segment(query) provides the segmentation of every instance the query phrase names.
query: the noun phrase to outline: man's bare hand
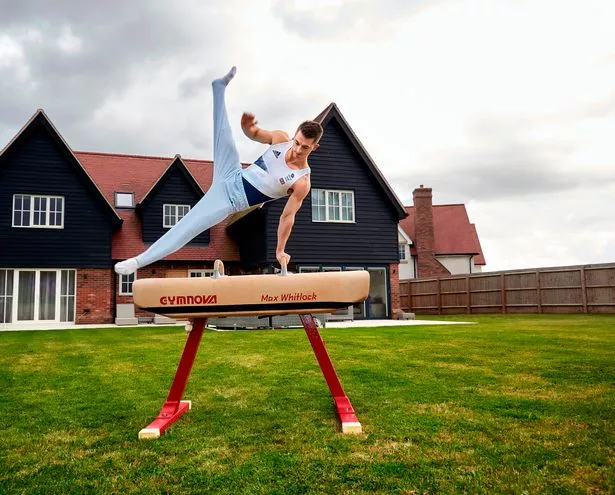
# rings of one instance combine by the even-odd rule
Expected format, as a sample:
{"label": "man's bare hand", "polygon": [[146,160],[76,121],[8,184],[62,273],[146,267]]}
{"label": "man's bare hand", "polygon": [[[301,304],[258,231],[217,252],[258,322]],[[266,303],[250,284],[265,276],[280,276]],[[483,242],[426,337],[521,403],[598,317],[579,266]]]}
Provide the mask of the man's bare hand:
{"label": "man's bare hand", "polygon": [[276,257],[281,266],[281,267],[286,266],[288,266],[289,263],[291,258],[290,255],[282,251],[278,252],[276,252]]}
{"label": "man's bare hand", "polygon": [[242,113],[241,122],[241,126],[244,131],[249,130],[252,126],[256,126],[258,122],[255,119],[255,115],[251,113],[247,112]]}

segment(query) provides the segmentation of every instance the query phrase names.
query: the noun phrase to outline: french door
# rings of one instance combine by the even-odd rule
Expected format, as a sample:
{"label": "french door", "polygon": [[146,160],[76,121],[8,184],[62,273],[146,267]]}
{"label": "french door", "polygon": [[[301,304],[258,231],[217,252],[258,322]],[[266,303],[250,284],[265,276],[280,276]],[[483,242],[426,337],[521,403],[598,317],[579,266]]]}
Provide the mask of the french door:
{"label": "french door", "polygon": [[17,323],[74,322],[75,317],[76,281],[76,270],[68,270],[0,269],[0,324]]}

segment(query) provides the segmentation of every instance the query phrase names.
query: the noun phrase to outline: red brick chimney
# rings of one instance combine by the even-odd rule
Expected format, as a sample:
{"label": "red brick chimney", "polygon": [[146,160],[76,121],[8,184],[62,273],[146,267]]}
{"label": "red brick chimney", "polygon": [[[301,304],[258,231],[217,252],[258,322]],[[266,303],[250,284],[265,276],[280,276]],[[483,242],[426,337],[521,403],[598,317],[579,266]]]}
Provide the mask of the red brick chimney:
{"label": "red brick chimney", "polygon": [[421,185],[413,191],[413,198],[415,221],[415,242],[417,253],[417,278],[429,278],[441,276],[451,276],[450,272],[434,257],[435,242],[432,201],[432,189]]}

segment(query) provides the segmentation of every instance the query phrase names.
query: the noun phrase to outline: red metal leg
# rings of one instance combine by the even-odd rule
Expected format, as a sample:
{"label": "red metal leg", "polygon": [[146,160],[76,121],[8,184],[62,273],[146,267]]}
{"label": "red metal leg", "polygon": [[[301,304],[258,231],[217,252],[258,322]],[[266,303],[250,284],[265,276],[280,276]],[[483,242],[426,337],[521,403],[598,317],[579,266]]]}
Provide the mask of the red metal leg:
{"label": "red metal leg", "polygon": [[167,398],[157,418],[146,427],[139,432],[139,439],[157,438],[172,424],[188,410],[191,408],[191,401],[181,400],[194,362],[207,320],[207,318],[200,318],[194,320],[192,324],[193,327],[189,335],[185,346],[174,378]]}
{"label": "red metal leg", "polygon": [[333,397],[341,423],[343,433],[361,433],[362,429],[350,401],[344,391],[338,377],[313,318],[311,315],[300,315],[300,318],[329,388]]}

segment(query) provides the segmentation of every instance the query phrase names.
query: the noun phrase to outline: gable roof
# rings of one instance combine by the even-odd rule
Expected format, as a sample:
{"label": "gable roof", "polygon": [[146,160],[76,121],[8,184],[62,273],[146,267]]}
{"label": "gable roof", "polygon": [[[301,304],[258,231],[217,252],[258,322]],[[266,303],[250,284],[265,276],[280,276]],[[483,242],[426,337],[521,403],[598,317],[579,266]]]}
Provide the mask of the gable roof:
{"label": "gable roof", "polygon": [[82,176],[88,185],[93,191],[95,196],[103,206],[112,220],[112,223],[119,226],[123,221],[113,207],[113,203],[109,201],[107,197],[99,187],[97,183],[55,127],[42,109],[38,109],[35,113],[0,152],[0,166],[3,158],[9,154],[16,147],[26,139],[30,131],[37,126],[42,126],[48,134],[64,153],[70,165],[74,167],[78,174]]}
{"label": "gable roof", "polygon": [[169,164],[167,168],[161,176],[145,194],[143,198],[139,202],[140,207],[145,208],[150,201],[156,191],[163,187],[163,185],[168,177],[172,174],[174,170],[179,170],[181,174],[185,177],[188,183],[200,198],[204,193],[203,189],[189,170],[179,154],[173,159]]}
{"label": "gable roof", "polygon": [[[184,159],[177,155],[173,158],[167,157],[89,152],[75,152],[76,156],[98,184],[108,201],[115,205],[115,192],[134,192],[136,206],[147,200],[148,195],[170,169],[176,166],[184,167],[186,172],[203,193],[211,186],[213,170],[213,162],[204,160]],[[211,229],[211,239],[208,246],[186,246],[164,259],[171,260],[208,260],[220,258],[230,261],[239,261],[239,250],[226,232],[227,220]],[[141,221],[135,209],[118,208],[117,212],[124,221],[122,228],[113,235],[112,259],[124,259],[138,255],[148,247],[142,240],[141,231]]]}
{"label": "gable roof", "polygon": [[378,183],[397,212],[399,219],[403,219],[408,215],[403,204],[399,199],[373,160],[341,113],[336,104],[332,101],[314,120],[320,123],[324,128],[329,121],[333,119],[339,124],[342,130],[351,142],[363,160],[364,160],[377,183]]}
{"label": "gable roof", "polygon": [[[464,204],[451,204],[449,205],[433,205],[432,209],[434,228],[434,255],[475,255],[474,263],[481,266],[486,264],[478,237],[475,225],[471,224]],[[415,227],[414,206],[405,206],[408,217],[400,221],[400,226],[414,241],[415,237]]]}

